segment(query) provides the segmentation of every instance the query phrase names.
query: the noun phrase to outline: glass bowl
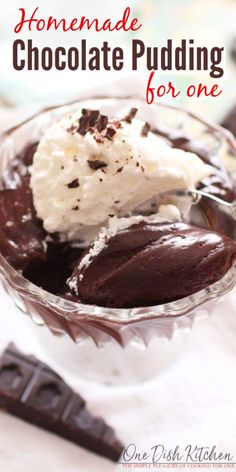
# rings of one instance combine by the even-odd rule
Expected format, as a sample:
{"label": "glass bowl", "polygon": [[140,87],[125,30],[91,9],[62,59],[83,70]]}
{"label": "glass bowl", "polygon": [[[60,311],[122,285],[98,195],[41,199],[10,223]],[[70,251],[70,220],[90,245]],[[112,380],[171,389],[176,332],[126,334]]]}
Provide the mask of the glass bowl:
{"label": "glass bowl", "polygon": [[[236,267],[232,267],[223,279],[201,291],[181,300],[161,305],[128,309],[112,309],[72,302],[51,294],[31,283],[9,265],[5,259],[0,254],[0,276],[3,286],[19,308],[30,316],[36,325],[41,326],[46,325],[53,334],[59,336],[66,334],[76,343],[82,343],[86,340],[92,340],[96,347],[104,347],[109,341],[114,341],[122,347],[130,345],[147,347],[153,338],[157,344],[164,340],[173,340],[180,331],[187,331],[191,328],[194,318],[211,313],[216,303],[235,286],[236,278]],[[187,134],[201,142],[203,147],[219,157],[233,173],[236,169],[236,145],[232,135],[219,127],[215,126],[184,110],[170,106],[157,104],[149,106],[142,100],[138,98],[106,98],[98,97],[58,107],[52,107],[38,113],[33,117],[6,132],[2,138],[0,145],[0,173],[2,174],[8,162],[27,144],[38,140],[47,127],[66,113],[72,112],[78,108],[92,108],[99,109],[104,113],[112,115],[120,114],[124,108],[138,107],[138,117],[150,123],[153,127],[157,126],[174,132]],[[117,376],[121,375],[118,365],[120,361],[116,358]],[[61,341],[56,346],[62,346]],[[88,365],[91,367],[91,357]],[[158,356],[162,357],[159,349]],[[88,353],[84,356],[88,359]],[[81,361],[82,357],[78,354]]]}

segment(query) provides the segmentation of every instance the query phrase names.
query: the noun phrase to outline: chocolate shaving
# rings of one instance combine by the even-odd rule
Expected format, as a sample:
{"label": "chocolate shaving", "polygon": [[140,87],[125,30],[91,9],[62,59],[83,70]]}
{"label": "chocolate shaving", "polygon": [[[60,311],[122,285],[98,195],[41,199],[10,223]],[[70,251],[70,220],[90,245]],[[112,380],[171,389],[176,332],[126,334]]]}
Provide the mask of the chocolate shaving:
{"label": "chocolate shaving", "polygon": [[79,179],[77,179],[79,178],[75,179],[69,183],[68,182],[67,186],[69,189],[73,189],[79,187],[80,183],[79,185]]}
{"label": "chocolate shaving", "polygon": [[94,159],[96,160],[89,160],[87,161],[90,168],[94,170],[103,169],[101,168],[107,167],[107,163],[105,163],[105,162],[98,159]]}
{"label": "chocolate shaving", "polygon": [[106,133],[105,137],[109,139],[110,140],[112,140],[113,136],[116,134],[116,130],[114,128],[110,127],[108,127]]}
{"label": "chocolate shaving", "polygon": [[124,167],[121,167],[117,169],[117,173],[118,173],[122,172],[123,168]]}
{"label": "chocolate shaving", "polygon": [[150,132],[151,128],[151,125],[150,127],[149,123],[146,122],[142,128],[141,132],[141,136],[146,137],[147,137],[149,132]]}
{"label": "chocolate shaving", "polygon": [[120,128],[121,126],[121,122],[118,120],[113,120],[112,124],[114,125],[116,129]]}
{"label": "chocolate shaving", "polygon": [[83,137],[88,132],[90,128],[92,129],[95,125],[100,115],[100,113],[98,110],[94,110],[82,109],[82,115],[80,119],[79,120],[79,126],[78,131]]}
{"label": "chocolate shaving", "polygon": [[130,124],[132,123],[133,119],[136,115],[138,110],[137,108],[131,108],[128,114],[124,117],[123,121],[124,121]]}
{"label": "chocolate shaving", "polygon": [[79,206],[78,205],[74,207],[73,206],[72,210],[77,211],[79,210]]}

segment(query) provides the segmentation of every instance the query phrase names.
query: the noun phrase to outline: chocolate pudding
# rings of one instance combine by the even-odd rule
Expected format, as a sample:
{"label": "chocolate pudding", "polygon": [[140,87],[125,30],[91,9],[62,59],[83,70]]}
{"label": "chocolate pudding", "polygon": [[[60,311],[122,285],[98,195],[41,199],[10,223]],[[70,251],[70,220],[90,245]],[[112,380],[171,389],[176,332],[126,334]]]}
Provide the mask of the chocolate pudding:
{"label": "chocolate pudding", "polygon": [[[158,191],[164,191],[183,187],[188,188],[188,183],[231,202],[235,196],[234,183],[224,166],[215,154],[210,154],[201,143],[180,131],[164,130],[157,127],[152,131],[150,126],[135,119],[137,110],[133,108],[122,120],[107,117],[96,110],[82,110],[82,114],[54,124],[39,143],[29,143],[9,164],[2,177],[0,196],[0,250],[3,257],[28,280],[49,292],[67,299],[110,307],[128,307],[149,306],[174,301],[192,294],[220,280],[234,263],[236,251],[235,242],[228,237],[209,230],[205,230],[164,216],[157,222],[141,221],[137,224],[128,224],[127,228],[108,238],[106,247],[94,257],[88,267],[81,269],[80,264],[92,249],[91,240],[81,237],[80,230],[87,226],[97,229],[92,241],[99,237],[101,226],[106,226],[109,220],[125,213],[131,213],[136,203],[141,204]],[[154,147],[157,157],[151,155]]]}

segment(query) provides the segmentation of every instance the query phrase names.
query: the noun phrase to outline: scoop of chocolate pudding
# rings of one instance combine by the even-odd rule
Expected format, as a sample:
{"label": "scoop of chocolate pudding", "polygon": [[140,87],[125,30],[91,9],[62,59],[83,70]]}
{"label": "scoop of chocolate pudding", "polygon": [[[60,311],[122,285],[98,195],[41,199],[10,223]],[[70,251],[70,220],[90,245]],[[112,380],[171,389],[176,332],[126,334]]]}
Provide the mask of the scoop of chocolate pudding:
{"label": "scoop of chocolate pudding", "polygon": [[229,130],[235,137],[236,135],[236,106],[234,106],[230,111],[223,121],[222,124],[222,126]]}
{"label": "scoop of chocolate pudding", "polygon": [[102,250],[98,251],[98,243],[95,243],[83,257],[75,268],[69,283],[70,290],[74,291],[82,302],[101,306],[127,308],[142,306],[149,306],[173,301],[190,295],[216,282],[223,277],[232,265],[236,256],[236,243],[227,237],[208,230],[204,230],[187,224],[183,222],[162,222],[154,223],[142,222],[119,232],[108,240],[104,239]]}

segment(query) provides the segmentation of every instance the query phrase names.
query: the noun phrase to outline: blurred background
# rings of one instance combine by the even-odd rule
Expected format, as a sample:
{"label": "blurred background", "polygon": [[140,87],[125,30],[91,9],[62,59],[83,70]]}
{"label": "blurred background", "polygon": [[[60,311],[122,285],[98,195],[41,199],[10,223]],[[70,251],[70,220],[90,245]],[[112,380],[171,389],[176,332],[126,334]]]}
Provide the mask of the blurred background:
{"label": "blurred background", "polygon": [[[138,36],[148,45],[162,46],[169,37],[177,40],[193,38],[196,46],[225,46],[224,76],[216,82],[223,87],[223,94],[216,99],[211,98],[189,99],[183,95],[177,100],[189,109],[199,112],[215,121],[220,121],[227,111],[236,101],[236,56],[233,60],[232,47],[233,41],[236,36],[236,0],[102,0],[98,1],[70,0],[61,1],[51,0],[20,0],[11,0],[1,4],[0,54],[1,59],[0,80],[0,104],[9,107],[18,105],[32,107],[52,103],[58,103],[75,98],[91,88],[98,93],[113,91],[126,94],[130,91],[137,93],[144,97],[148,73],[144,68],[138,72],[130,72],[130,40]],[[80,46],[81,39],[87,38],[89,47],[98,46],[106,39],[112,46],[120,46],[124,48],[126,61],[123,71],[117,72],[92,71],[87,72],[74,71],[14,71],[12,64],[12,44],[16,37],[24,39],[33,39],[34,44],[40,48],[47,46]],[[54,16],[58,18],[63,17],[70,19],[84,15],[90,18],[96,17],[103,19],[108,17],[119,20],[126,6],[131,6],[132,16],[137,16],[144,25],[137,34],[120,32],[110,33],[79,32],[65,33],[52,31],[46,32],[22,32],[17,36],[13,33],[13,28],[20,18],[19,8],[23,7],[30,13],[39,5],[38,17]],[[157,72],[158,84],[171,80],[181,89],[194,82],[202,82],[206,84],[214,84],[217,80],[209,78],[209,72],[185,73]]]}

